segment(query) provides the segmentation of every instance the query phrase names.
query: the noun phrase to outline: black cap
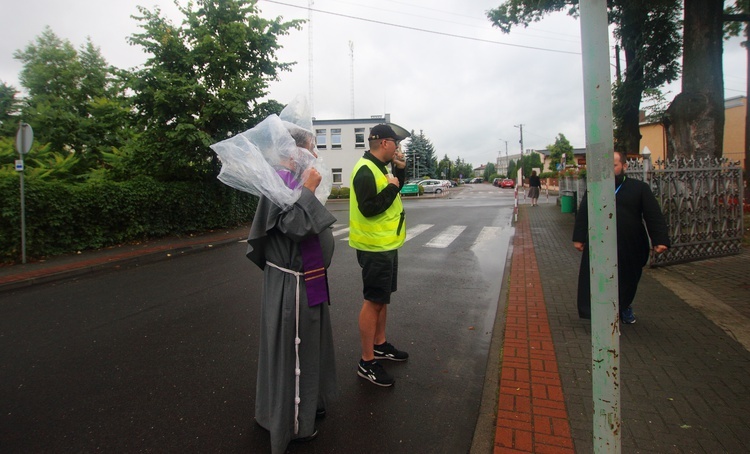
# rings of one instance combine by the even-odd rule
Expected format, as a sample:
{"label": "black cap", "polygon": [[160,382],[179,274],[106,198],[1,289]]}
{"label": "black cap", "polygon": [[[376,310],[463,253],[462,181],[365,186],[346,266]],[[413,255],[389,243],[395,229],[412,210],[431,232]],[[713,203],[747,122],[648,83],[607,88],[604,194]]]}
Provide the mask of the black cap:
{"label": "black cap", "polygon": [[397,125],[393,124],[378,124],[371,129],[368,140],[388,139],[388,138],[400,141],[405,139],[411,135],[409,132]]}

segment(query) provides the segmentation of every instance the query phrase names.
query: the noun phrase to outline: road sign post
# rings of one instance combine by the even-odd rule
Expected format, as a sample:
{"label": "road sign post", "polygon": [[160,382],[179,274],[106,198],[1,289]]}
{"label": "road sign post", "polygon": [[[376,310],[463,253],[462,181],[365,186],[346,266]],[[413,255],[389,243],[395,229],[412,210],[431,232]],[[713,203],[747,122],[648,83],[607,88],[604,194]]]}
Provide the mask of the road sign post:
{"label": "road sign post", "polygon": [[19,173],[20,177],[21,230],[22,263],[26,264],[26,254],[25,209],[24,180],[24,166],[23,157],[30,150],[33,140],[33,130],[29,124],[20,122],[18,132],[16,138],[16,147],[19,154],[20,158],[16,163],[16,169]]}
{"label": "road sign post", "polygon": [[613,167],[614,147],[609,56],[609,33],[607,15],[607,2],[603,0],[581,0],[580,7],[586,137],[588,232],[591,275],[592,394],[593,400],[593,451],[598,454],[605,453],[619,454],[621,450],[620,386],[621,379],[619,355],[618,290],[616,221]]}

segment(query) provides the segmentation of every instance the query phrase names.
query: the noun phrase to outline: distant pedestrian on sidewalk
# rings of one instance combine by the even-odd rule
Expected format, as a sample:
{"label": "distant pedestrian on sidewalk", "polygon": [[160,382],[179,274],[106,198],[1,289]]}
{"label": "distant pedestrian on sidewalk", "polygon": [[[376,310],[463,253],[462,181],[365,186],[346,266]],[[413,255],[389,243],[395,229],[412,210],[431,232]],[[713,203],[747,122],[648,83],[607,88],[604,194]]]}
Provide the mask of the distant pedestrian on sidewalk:
{"label": "distant pedestrian on sidewalk", "polygon": [[528,193],[528,197],[531,198],[532,203],[530,204],[533,206],[538,206],[538,200],[540,193],[541,185],[541,181],[535,170],[533,170],[529,179],[529,184],[530,188]]}
{"label": "distant pedestrian on sidewalk", "polygon": [[364,300],[359,317],[359,326],[362,355],[357,368],[358,375],[374,384],[385,387],[392,386],[395,381],[377,360],[405,361],[409,354],[397,349],[386,340],[387,309],[393,292],[397,291],[398,249],[404,244],[406,235],[405,214],[399,192],[404,183],[406,162],[399,148],[399,142],[411,135],[397,125],[379,124],[372,128],[368,137],[370,149],[354,166],[351,180],[349,245],[356,250],[357,258],[362,270]]}
{"label": "distant pedestrian on sidewalk", "polygon": [[[637,322],[633,313],[632,305],[642,273],[642,269],[648,261],[649,253],[649,236],[655,253],[661,253],[667,250],[670,245],[666,223],[659,206],[648,184],[638,180],[626,177],[625,172],[627,165],[626,158],[619,152],[614,152],[615,189],[617,224],[617,239],[619,302],[620,319],[622,323],[631,324]],[[585,319],[591,319],[590,267],[589,262],[587,194],[582,200],[575,222],[573,237],[574,247],[583,253],[579,272],[577,304],[579,316]]]}

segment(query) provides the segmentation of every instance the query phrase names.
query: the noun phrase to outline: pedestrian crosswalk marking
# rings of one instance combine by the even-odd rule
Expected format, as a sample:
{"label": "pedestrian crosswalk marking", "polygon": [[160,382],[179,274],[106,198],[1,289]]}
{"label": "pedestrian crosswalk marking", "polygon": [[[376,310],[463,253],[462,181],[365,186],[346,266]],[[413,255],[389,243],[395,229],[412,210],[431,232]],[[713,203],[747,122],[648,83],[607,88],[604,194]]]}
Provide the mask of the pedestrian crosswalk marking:
{"label": "pedestrian crosswalk marking", "polygon": [[442,232],[427,243],[424,247],[440,248],[444,248],[451,244],[466,228],[466,226],[456,225],[447,228]]}
{"label": "pedestrian crosswalk marking", "polygon": [[485,241],[498,237],[502,229],[501,227],[486,226],[482,228],[482,229],[476,240],[474,242],[472,246],[476,245]]}
{"label": "pedestrian crosswalk marking", "polygon": [[[408,241],[413,238],[430,228],[433,227],[433,224],[418,224],[413,227],[408,227],[406,236],[405,241]],[[348,227],[347,228],[338,230],[333,232],[334,237],[339,236],[350,231]],[[348,241],[350,237],[346,236],[339,241]]]}
{"label": "pedestrian crosswalk marking", "polygon": [[[461,225],[448,226],[424,244],[423,247],[438,248],[446,248],[467,229],[467,226]],[[501,235],[503,227],[489,226],[484,226],[481,230],[472,245],[472,247],[489,240],[497,238]],[[415,224],[417,225],[407,227],[407,232],[405,240],[407,242],[411,240],[435,226],[434,224]],[[350,230],[348,226],[343,228],[334,229],[333,234],[334,237],[340,237],[338,241],[349,241],[348,234]]]}
{"label": "pedestrian crosswalk marking", "polygon": [[[347,227],[333,232],[333,236],[335,237],[349,232],[349,227]],[[348,237],[345,238],[348,240]]]}
{"label": "pedestrian crosswalk marking", "polygon": [[405,241],[408,241],[413,238],[422,233],[433,226],[433,224],[418,224],[413,227],[407,227],[407,233]]}

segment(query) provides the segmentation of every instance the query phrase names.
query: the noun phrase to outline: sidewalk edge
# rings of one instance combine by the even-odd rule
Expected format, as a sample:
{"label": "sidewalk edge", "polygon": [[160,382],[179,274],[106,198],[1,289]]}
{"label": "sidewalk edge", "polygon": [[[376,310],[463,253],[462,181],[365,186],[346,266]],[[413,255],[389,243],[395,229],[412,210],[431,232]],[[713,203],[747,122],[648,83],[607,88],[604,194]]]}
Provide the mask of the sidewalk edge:
{"label": "sidewalk edge", "polygon": [[514,248],[513,241],[515,234],[515,224],[513,233],[509,239],[509,243],[498,302],[488,355],[483,389],[477,421],[469,454],[487,454],[493,452],[497,419],[497,407],[500,378],[500,369],[505,329],[509,292],[509,282]]}

